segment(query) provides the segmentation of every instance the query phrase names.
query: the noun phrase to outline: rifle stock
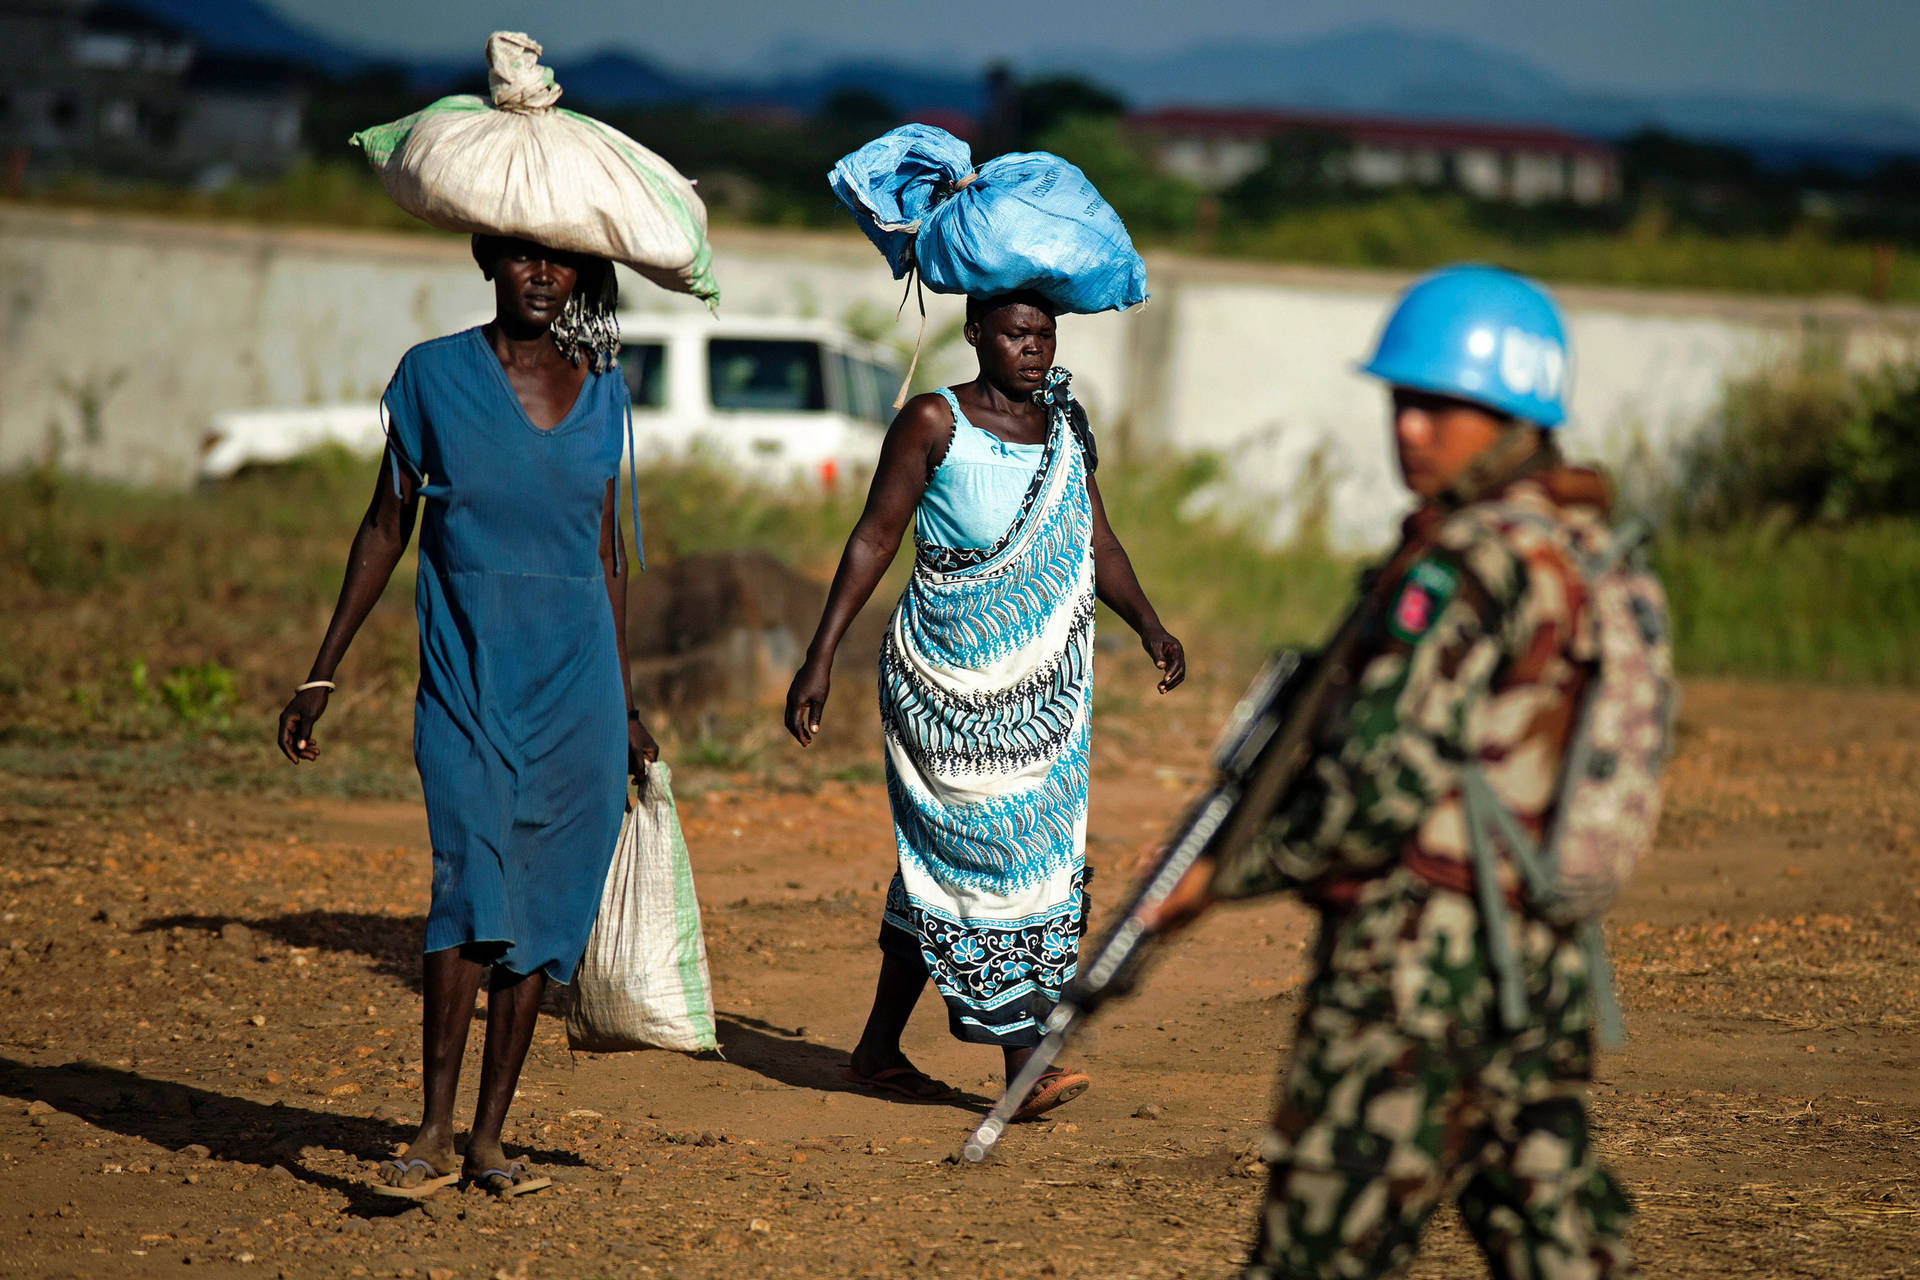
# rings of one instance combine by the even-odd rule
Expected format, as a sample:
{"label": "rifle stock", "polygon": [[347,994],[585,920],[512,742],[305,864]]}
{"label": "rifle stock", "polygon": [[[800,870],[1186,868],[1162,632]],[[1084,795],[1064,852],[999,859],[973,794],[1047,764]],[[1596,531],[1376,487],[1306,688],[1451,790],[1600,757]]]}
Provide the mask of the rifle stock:
{"label": "rifle stock", "polygon": [[1146,921],[1200,859],[1210,856],[1218,864],[1250,842],[1287,793],[1310,757],[1311,737],[1331,694],[1346,683],[1348,663],[1359,638],[1371,597],[1363,591],[1361,602],[1345,617],[1318,656],[1309,659],[1293,649],[1277,652],[1239,701],[1215,753],[1213,783],[1189,807],[1119,915],[1102,936],[1050,1015],[1041,1041],[994,1108],[962,1146],[963,1159],[977,1163],[989,1156],[1027,1095],[1058,1058],[1077,1030],[1106,1000],[1132,989],[1151,953],[1155,935]]}

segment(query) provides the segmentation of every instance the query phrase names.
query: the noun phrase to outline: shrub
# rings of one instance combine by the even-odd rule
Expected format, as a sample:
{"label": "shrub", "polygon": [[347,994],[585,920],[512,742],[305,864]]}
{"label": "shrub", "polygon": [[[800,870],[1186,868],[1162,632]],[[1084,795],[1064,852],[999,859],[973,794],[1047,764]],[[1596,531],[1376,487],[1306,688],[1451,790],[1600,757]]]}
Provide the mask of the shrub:
{"label": "shrub", "polygon": [[1668,591],[1678,660],[1684,673],[1913,685],[1920,684],[1920,521],[1884,519],[1843,526],[1796,526],[1780,519],[1743,528],[1693,531],[1659,540],[1653,556]]}
{"label": "shrub", "polygon": [[234,673],[217,662],[207,661],[195,665],[174,667],[160,684],[160,696],[165,705],[188,728],[218,728],[227,726],[238,699]]}
{"label": "shrub", "polygon": [[1795,522],[1840,522],[1920,512],[1920,363],[1897,363],[1862,372],[1847,371],[1832,354],[1815,350],[1800,362],[1739,379],[1727,387],[1717,426],[1684,452],[1668,502],[1676,519],[1685,526],[1725,530],[1781,516]]}

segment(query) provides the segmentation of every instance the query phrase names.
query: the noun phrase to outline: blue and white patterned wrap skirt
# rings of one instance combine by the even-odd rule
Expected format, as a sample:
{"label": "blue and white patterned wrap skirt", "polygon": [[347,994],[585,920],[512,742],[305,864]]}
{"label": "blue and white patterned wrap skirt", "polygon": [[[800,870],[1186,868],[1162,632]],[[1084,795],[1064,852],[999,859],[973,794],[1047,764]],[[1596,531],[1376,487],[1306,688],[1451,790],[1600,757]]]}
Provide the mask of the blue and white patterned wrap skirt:
{"label": "blue and white patterned wrap skirt", "polygon": [[884,951],[923,964],[948,1006],[953,1034],[965,1041],[1031,1047],[1075,968],[1083,913],[1095,592],[1086,458],[1071,421],[1067,371],[1056,367],[1035,399],[1049,409],[1048,443],[1019,512],[994,547],[951,549],[918,541],[913,576],[893,615],[880,657],[880,694],[888,786],[899,858],[880,933]]}

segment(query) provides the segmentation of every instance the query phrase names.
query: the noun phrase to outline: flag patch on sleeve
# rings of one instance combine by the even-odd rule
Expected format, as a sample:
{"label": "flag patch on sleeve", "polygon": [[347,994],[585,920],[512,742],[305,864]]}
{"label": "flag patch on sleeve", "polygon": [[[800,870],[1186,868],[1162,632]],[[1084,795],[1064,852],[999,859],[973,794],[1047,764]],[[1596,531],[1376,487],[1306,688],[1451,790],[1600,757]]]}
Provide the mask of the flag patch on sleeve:
{"label": "flag patch on sleeve", "polygon": [[1429,630],[1458,589],[1458,577],[1453,569],[1433,559],[1424,559],[1416,564],[1408,574],[1389,612],[1388,629],[1393,636],[1407,643],[1418,642]]}

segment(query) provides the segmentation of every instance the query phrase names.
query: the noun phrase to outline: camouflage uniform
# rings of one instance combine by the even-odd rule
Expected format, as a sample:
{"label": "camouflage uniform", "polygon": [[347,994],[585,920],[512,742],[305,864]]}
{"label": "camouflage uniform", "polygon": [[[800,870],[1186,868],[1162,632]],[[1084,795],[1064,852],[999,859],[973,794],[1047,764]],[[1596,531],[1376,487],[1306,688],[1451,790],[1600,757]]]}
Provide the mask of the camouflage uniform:
{"label": "camouflage uniform", "polygon": [[[1292,1059],[1265,1148],[1272,1180],[1247,1278],[1397,1275],[1412,1257],[1422,1225],[1443,1195],[1454,1195],[1495,1276],[1517,1280],[1581,1280],[1625,1273],[1627,1200],[1593,1155],[1583,1097],[1592,1054],[1586,961],[1570,935],[1515,909],[1505,914],[1528,996],[1525,1025],[1503,1026],[1473,885],[1459,786],[1460,762],[1475,758],[1495,792],[1537,840],[1545,826],[1576,705],[1598,641],[1568,546],[1604,546],[1605,487],[1595,473],[1562,468],[1550,444],[1466,504],[1427,507],[1410,518],[1401,547],[1376,585],[1383,607],[1354,664],[1350,693],[1317,730],[1318,754],[1304,779],[1249,851],[1221,868],[1215,888],[1227,898],[1297,889],[1323,908],[1321,935]],[[1502,867],[1510,903],[1521,904],[1511,868]]]}

